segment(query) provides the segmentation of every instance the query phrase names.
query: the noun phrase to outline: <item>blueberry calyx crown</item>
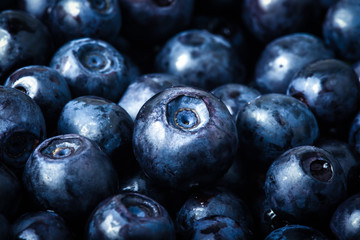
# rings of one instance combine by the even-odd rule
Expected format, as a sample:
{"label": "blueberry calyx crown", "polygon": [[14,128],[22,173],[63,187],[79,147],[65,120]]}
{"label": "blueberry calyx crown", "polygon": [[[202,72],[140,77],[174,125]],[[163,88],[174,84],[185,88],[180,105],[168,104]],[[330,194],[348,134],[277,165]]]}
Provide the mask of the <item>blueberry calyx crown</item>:
{"label": "blueberry calyx crown", "polygon": [[51,153],[53,157],[57,158],[61,158],[66,157],[70,155],[74,152],[74,148],[64,147],[57,147],[59,148],[55,148]]}
{"label": "blueberry calyx crown", "polygon": [[89,71],[102,73],[105,72],[111,67],[112,63],[111,59],[110,59],[106,49],[100,46],[89,45],[85,45],[80,47],[78,51],[74,54],[78,59],[82,65],[84,67],[89,70]]}
{"label": "blueberry calyx crown", "polygon": [[199,117],[196,112],[192,109],[188,108],[180,108],[176,113],[175,111],[174,121],[177,126],[181,128],[190,129],[194,128],[199,125],[200,121]]}
{"label": "blueberry calyx crown", "polygon": [[81,140],[73,138],[69,138],[67,139],[57,139],[50,142],[45,148],[41,150],[41,153],[51,159],[60,159],[68,157],[76,153],[81,146]]}
{"label": "blueberry calyx crown", "polygon": [[196,97],[184,96],[180,96],[168,102],[167,109],[167,119],[169,124],[173,127],[181,130],[188,131],[196,130],[204,126],[208,122],[209,118],[209,112],[207,108],[206,103],[201,99]]}
{"label": "blueberry calyx crown", "polygon": [[132,216],[138,218],[150,218],[159,217],[161,213],[160,214],[160,209],[158,208],[156,204],[151,201],[140,196],[134,195],[127,195],[121,199],[122,204],[123,204],[131,215]]}
{"label": "blueberry calyx crown", "polygon": [[305,156],[302,160],[302,166],[305,172],[309,173],[312,177],[320,181],[325,182],[329,182],[331,179],[333,175],[333,169],[331,164],[329,161],[322,157],[317,155],[312,155],[310,156]]}

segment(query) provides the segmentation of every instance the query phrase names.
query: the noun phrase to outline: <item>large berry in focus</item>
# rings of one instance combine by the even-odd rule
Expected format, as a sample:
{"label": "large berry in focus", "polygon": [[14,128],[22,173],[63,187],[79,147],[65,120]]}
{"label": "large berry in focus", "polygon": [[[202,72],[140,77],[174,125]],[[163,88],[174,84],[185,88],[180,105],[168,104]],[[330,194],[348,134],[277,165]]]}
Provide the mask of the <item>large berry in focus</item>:
{"label": "large berry in focus", "polygon": [[141,167],[150,178],[165,185],[180,189],[186,190],[194,186],[211,184],[224,175],[232,162],[238,146],[238,138],[235,123],[225,105],[217,98],[208,92],[189,87],[173,87],[163,91],[146,102],[139,112],[135,121],[133,140],[134,153]]}

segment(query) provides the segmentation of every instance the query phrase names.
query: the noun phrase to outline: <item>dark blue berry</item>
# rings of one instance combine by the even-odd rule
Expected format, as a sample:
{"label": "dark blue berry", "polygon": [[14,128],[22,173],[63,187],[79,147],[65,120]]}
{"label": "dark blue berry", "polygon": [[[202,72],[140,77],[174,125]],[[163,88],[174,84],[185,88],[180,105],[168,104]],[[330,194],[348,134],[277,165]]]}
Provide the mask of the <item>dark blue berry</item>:
{"label": "dark blue berry", "polygon": [[267,172],[265,186],[266,199],[269,201],[269,205],[277,214],[294,223],[305,224],[323,224],[330,219],[331,214],[337,204],[345,198],[347,188],[345,175],[341,166],[335,158],[328,152],[322,149],[311,146],[301,146],[290,149],[275,160]]}
{"label": "dark blue berry", "polygon": [[240,61],[238,56],[234,53],[233,48],[229,42],[222,37],[208,32],[204,30],[189,30],[179,33],[168,40],[156,57],[155,68],[160,72],[170,73],[181,77],[181,83],[186,85],[198,87],[210,90],[223,84],[235,82],[239,83],[244,82],[244,66]]}
{"label": "dark blue berry", "polygon": [[205,91],[189,87],[174,87],[165,89],[146,102],[138,114],[134,124],[133,146],[136,158],[144,172],[153,180],[162,184],[178,189],[187,190],[192,187],[216,182],[230,167],[238,147],[238,138],[235,124],[225,105],[216,97]]}
{"label": "dark blue berry", "polygon": [[144,195],[135,193],[124,193],[109,198],[101,202],[95,209],[89,219],[86,234],[87,240],[96,240],[101,239],[105,240],[126,239],[160,240],[175,240],[175,231],[173,223],[165,208],[150,198]]}
{"label": "dark blue berry", "polygon": [[64,107],[60,115],[58,122],[58,134],[79,134],[96,142],[102,149],[106,153],[110,156],[119,173],[124,174],[136,162],[132,154],[132,144],[133,122],[128,113],[122,108],[115,103],[103,98],[92,96],[82,96],[68,102]]}
{"label": "dark blue berry", "polygon": [[94,38],[99,38],[105,40],[109,40],[115,37],[120,31],[122,23],[122,17],[119,5],[117,0],[57,0],[50,9],[49,16],[47,22],[49,28],[53,35],[58,46],[70,40],[87,37]]}
{"label": "dark blue berry", "polygon": [[67,43],[57,50],[50,63],[50,67],[56,70],[64,77],[68,84],[72,95],[74,97],[85,95],[93,95],[106,98],[112,101],[117,102],[130,83],[128,74],[129,74],[128,66],[125,57],[108,43],[103,41],[87,38],[83,38],[67,42]]}
{"label": "dark blue berry", "polygon": [[246,157],[248,163],[254,165],[261,169],[266,170],[273,160],[288,149],[302,145],[313,144],[319,134],[318,124],[315,117],[312,112],[308,109],[306,105],[294,98],[283,94],[265,94],[249,102],[240,112],[237,119],[237,127],[240,143],[240,150]]}
{"label": "dark blue berry", "polygon": [[118,176],[108,156],[100,148],[96,143],[82,136],[75,134],[68,134],[53,137],[46,140],[37,147],[27,162],[23,174],[23,183],[29,195],[36,205],[43,209],[53,210],[68,221],[76,222],[84,220],[98,203],[108,197],[116,193],[118,186]]}
{"label": "dark blue berry", "polygon": [[339,60],[333,59],[326,59],[317,61],[306,66],[294,76],[288,87],[287,94],[298,99],[306,104],[311,110],[320,122],[330,125],[350,120],[353,118],[359,109],[360,90],[360,86],[358,78],[352,67]]}

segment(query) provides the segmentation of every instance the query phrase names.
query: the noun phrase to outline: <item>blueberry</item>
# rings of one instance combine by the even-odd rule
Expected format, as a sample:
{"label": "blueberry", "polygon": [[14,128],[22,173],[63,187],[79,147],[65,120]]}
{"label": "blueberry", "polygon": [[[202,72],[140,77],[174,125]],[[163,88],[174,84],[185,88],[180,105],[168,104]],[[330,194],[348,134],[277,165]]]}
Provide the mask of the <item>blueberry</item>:
{"label": "blueberry", "polygon": [[328,240],[328,238],[323,234],[316,229],[307,226],[297,225],[290,225],[279,229],[275,230],[266,237],[265,240],[302,240],[306,239],[319,240]]}
{"label": "blueberry", "polygon": [[42,22],[31,15],[25,12],[17,10],[8,10],[0,13],[0,39],[1,43],[0,56],[0,82],[3,83],[9,75],[17,69],[21,67],[33,64],[41,65],[42,64],[47,64],[53,50],[53,46],[51,36],[48,30]]}
{"label": "blueberry", "polygon": [[193,193],[185,202],[177,214],[176,219],[176,223],[177,231],[183,236],[188,236],[194,229],[196,222],[206,217],[221,216],[229,217],[249,231],[253,226],[253,219],[247,204],[241,199],[229,192],[218,190],[204,190]]}
{"label": "blueberry", "polygon": [[202,218],[194,223],[194,231],[193,235],[191,239],[194,240],[215,240],[219,239],[226,240],[240,239],[244,240],[253,239],[252,235],[253,235],[251,231],[245,227],[239,224],[231,218],[223,216],[214,216],[210,217]]}
{"label": "blueberry", "polygon": [[68,42],[57,50],[50,63],[50,67],[58,71],[66,80],[69,86],[72,96],[76,97],[84,95],[93,95],[106,98],[114,102],[118,101],[123,93],[129,85],[128,70],[127,63],[123,55],[108,43],[103,41],[87,38],[82,38]]}
{"label": "blueberry", "polygon": [[12,225],[12,235],[13,239],[43,239],[54,240],[73,239],[72,235],[66,223],[63,218],[62,218],[54,212],[46,211],[27,213],[18,218]]}
{"label": "blueberry", "polygon": [[181,30],[183,30],[190,22],[192,15],[194,0],[148,0],[142,1],[118,0],[122,11],[123,19],[123,28],[121,32],[125,37],[136,43],[144,45],[151,45],[167,39]]}
{"label": "blueberry", "polygon": [[133,146],[136,158],[144,172],[153,180],[161,184],[186,191],[190,188],[215,182],[228,170],[235,156],[238,145],[238,138],[235,124],[225,105],[213,95],[205,91],[189,87],[174,87],[168,88],[154,96],[143,105],[134,123]]}
{"label": "blueberry", "polygon": [[62,109],[67,102],[71,100],[71,94],[67,83],[63,77],[55,70],[46,66],[33,65],[31,66],[24,67],[17,70],[9,76],[4,85],[5,86],[12,87],[25,93],[29,96],[40,106],[46,121],[48,129],[54,128]]}
{"label": "blueberry", "polygon": [[261,95],[259,91],[253,88],[243,84],[229,83],[230,84],[225,84],[218,87],[212,90],[211,93],[218,97],[227,107],[230,113],[231,113],[235,120],[236,120],[238,114],[241,109],[249,102],[257,97]]}
{"label": "blueberry", "polygon": [[137,114],[144,103],[157,93],[169,87],[177,85],[180,83],[179,77],[170,74],[160,73],[154,73],[152,74],[146,74],[139,77],[131,83],[121,98],[118,104],[126,110],[129,114],[134,121]]}
{"label": "blueberry", "polygon": [[292,97],[281,94],[265,94],[249,102],[240,112],[236,121],[240,144],[240,150],[245,156],[248,163],[257,167],[259,172],[267,169],[274,159],[287,150],[294,147],[304,145],[312,145],[319,135],[318,125],[314,115],[303,103]]}
{"label": "blueberry", "polygon": [[99,202],[116,193],[118,186],[118,177],[109,157],[100,149],[96,143],[86,138],[76,134],[69,134],[52,137],[42,142],[35,150],[25,165],[23,176],[23,183],[34,204],[44,210],[48,209],[54,211],[67,220],[73,222],[82,221],[89,215],[92,210]]}
{"label": "blueberry", "polygon": [[155,68],[160,72],[170,73],[181,77],[181,83],[186,85],[198,87],[210,90],[222,84],[236,82],[240,83],[244,81],[245,70],[237,55],[234,54],[232,45],[222,37],[211,33],[205,30],[188,30],[179,33],[167,41],[156,57]]}
{"label": "blueberry", "polygon": [[7,165],[16,172],[21,171],[30,155],[40,142],[44,140],[46,136],[46,127],[44,118],[40,108],[29,96],[18,90],[12,88],[1,86],[0,89],[0,107],[1,111],[0,118],[0,159]]}
{"label": "blueberry", "polygon": [[150,198],[144,195],[135,193],[124,193],[109,198],[101,202],[95,209],[89,219],[86,236],[88,240],[95,240],[102,239],[107,240],[114,239],[132,239],[155,240],[175,240],[175,232],[173,223],[165,208]]}
{"label": "blueberry", "polygon": [[117,35],[120,31],[122,22],[122,18],[119,5],[117,0],[57,0],[50,9],[48,20],[48,25],[58,45],[61,45],[70,40],[87,37],[92,38],[99,38],[107,41]]}
{"label": "blueberry", "polygon": [[242,13],[243,19],[248,29],[255,37],[264,42],[267,42],[284,35],[297,32],[310,31],[309,26],[313,26],[313,22],[320,21],[319,9],[320,11],[319,1],[305,0],[301,1],[283,0],[264,1],[262,0],[243,0]]}
{"label": "blueberry", "polygon": [[360,225],[357,223],[360,219],[360,194],[355,194],[344,201],[340,204],[334,212],[330,222],[330,227],[332,231],[337,238],[341,240],[352,240],[359,239],[360,235]]}
{"label": "blueberry", "polygon": [[311,110],[317,118],[319,122],[330,125],[347,121],[353,118],[359,109],[360,89],[360,85],[356,74],[350,66],[339,60],[331,59],[317,61],[308,65],[295,75],[288,87],[287,94],[296,98],[305,103]]}
{"label": "blueberry", "polygon": [[60,115],[58,122],[58,134],[79,134],[96,142],[102,149],[106,153],[110,156],[120,175],[123,174],[136,162],[132,154],[132,144],[133,122],[128,113],[122,108],[116,104],[106,99],[94,96],[82,96],[68,102],[64,107]]}
{"label": "blueberry", "polygon": [[323,22],[323,36],[327,44],[331,46],[342,58],[350,60],[358,60],[360,57],[360,43],[359,39],[360,33],[360,20],[358,16],[360,9],[360,2],[351,0],[347,0],[345,1],[338,1],[329,8],[327,12],[326,17]]}
{"label": "blueberry", "polygon": [[275,160],[267,172],[265,187],[266,198],[269,202],[269,206],[278,214],[291,222],[299,224],[323,224],[329,219],[332,212],[338,203],[342,201],[345,197],[347,188],[345,175],[341,166],[335,158],[328,152],[322,149],[311,146],[300,146],[288,150]]}
{"label": "blueberry", "polygon": [[328,49],[325,46],[324,42],[319,38],[313,35],[306,33],[295,33],[277,38],[268,44],[262,52],[261,56],[258,58],[255,69],[255,83],[262,93],[283,93],[285,94],[289,84],[294,76],[300,70],[310,63],[314,62],[314,61],[333,57],[333,53]]}

